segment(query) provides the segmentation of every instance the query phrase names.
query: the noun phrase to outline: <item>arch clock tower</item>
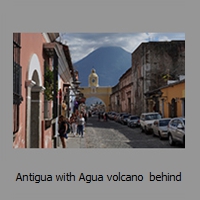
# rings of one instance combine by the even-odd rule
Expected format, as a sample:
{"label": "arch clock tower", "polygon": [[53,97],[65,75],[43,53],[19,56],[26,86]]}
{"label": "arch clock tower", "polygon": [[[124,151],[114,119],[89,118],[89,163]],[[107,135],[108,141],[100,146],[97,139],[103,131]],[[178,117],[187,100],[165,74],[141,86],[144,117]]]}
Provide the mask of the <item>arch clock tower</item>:
{"label": "arch clock tower", "polygon": [[91,72],[88,77],[88,87],[83,87],[79,88],[83,91],[84,96],[86,99],[91,97],[95,97],[100,99],[104,102],[105,106],[105,110],[106,112],[110,111],[110,95],[112,92],[112,87],[110,86],[99,86],[99,78],[94,68],[93,70],[92,68]]}
{"label": "arch clock tower", "polygon": [[96,87],[99,87],[98,79],[98,75],[96,73],[95,69],[92,69],[91,73],[90,74],[88,79],[89,83],[89,87],[91,88],[91,93],[96,93]]}

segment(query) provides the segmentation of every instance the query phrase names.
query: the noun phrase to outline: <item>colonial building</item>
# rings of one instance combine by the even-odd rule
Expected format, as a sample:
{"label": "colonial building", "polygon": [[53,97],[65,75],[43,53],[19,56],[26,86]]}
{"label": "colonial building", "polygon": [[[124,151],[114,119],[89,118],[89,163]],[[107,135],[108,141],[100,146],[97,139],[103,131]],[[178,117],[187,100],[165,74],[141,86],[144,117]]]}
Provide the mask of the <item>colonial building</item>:
{"label": "colonial building", "polygon": [[[54,147],[58,146],[60,141],[58,135],[58,125],[57,120],[59,115],[63,115],[65,117],[70,117],[72,112],[73,112],[73,107],[75,99],[76,88],[75,81],[77,81],[77,76],[75,71],[74,70],[71,60],[70,52],[68,46],[57,41],[49,43],[44,43],[43,45],[44,53],[49,59],[53,59],[52,66],[54,74],[54,81],[56,85],[56,86],[52,92],[56,95],[52,95],[53,97],[53,116],[47,116],[50,120],[52,125],[53,125],[53,133]],[[47,86],[49,86],[49,81],[50,80],[46,79]],[[48,99],[46,99],[46,104],[48,101]],[[45,88],[45,91],[47,91],[47,88]]]}
{"label": "colonial building", "polygon": [[133,96],[132,92],[133,78],[132,69],[130,68],[120,77],[119,82],[119,89],[120,97],[119,101],[120,101],[121,112],[132,113],[133,115],[133,100],[132,96]]}
{"label": "colonial building", "polygon": [[133,80],[132,78],[133,84],[133,111],[135,114],[139,114],[143,112],[147,112],[147,102],[144,94],[148,91],[156,89],[162,86],[166,85],[166,77],[172,79],[177,79],[179,75],[185,75],[185,41],[172,41],[168,42],[153,42],[141,43],[137,49],[132,53],[132,66]]}
{"label": "colonial building", "polygon": [[[111,110],[118,112],[127,112],[133,114],[139,115],[143,112],[148,112],[153,109],[159,111],[159,105],[158,100],[155,106],[152,101],[151,107],[147,94],[148,91],[152,91],[156,90],[161,87],[167,85],[167,79],[177,80],[180,75],[185,75],[185,41],[171,41],[169,42],[153,42],[141,43],[138,47],[132,54],[132,66],[120,77],[119,82],[116,86],[112,87],[112,93],[110,97],[111,106]],[[159,93],[155,96],[154,94],[154,100],[159,97]]]}
{"label": "colonial building", "polygon": [[161,112],[162,112],[164,117],[185,117],[185,79],[178,81],[170,84],[164,87],[160,88],[162,95],[159,100],[160,104]]}
{"label": "colonial building", "polygon": [[167,118],[168,117],[172,117],[170,118],[177,117],[185,117],[185,79],[181,79],[181,80],[174,81],[165,86],[159,88],[151,91],[149,91],[145,94],[147,101],[147,107],[149,112],[156,111],[157,111],[161,112],[162,116]]}
{"label": "colonial building", "polygon": [[60,115],[59,109],[61,102],[60,96],[58,92],[58,84],[60,87],[60,78],[63,82],[70,81],[71,77],[73,74],[69,53],[68,47],[55,41],[59,37],[59,33],[14,33],[13,36],[13,148],[50,148],[57,147],[57,120],[59,113]]}
{"label": "colonial building", "polygon": [[113,87],[112,88],[112,92],[110,96],[110,102],[111,108],[110,106],[110,111],[114,111],[118,113],[121,112],[121,108],[120,95],[120,88],[119,83]]}

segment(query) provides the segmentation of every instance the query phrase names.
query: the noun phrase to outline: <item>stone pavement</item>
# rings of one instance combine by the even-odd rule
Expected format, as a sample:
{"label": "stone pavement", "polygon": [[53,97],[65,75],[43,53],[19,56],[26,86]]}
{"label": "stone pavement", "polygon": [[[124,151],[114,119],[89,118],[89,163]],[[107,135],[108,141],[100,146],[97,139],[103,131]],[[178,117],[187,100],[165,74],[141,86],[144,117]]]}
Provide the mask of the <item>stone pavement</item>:
{"label": "stone pavement", "polygon": [[[114,121],[110,120],[108,122],[102,121],[98,121],[97,115],[93,117],[89,118],[85,128],[85,134],[83,138],[80,138],[78,135],[74,138],[72,133],[68,134],[68,138],[66,144],[67,144],[67,148],[180,148],[179,144],[175,146],[170,146],[168,142],[168,140],[161,140],[157,137],[153,137],[152,135],[147,135],[143,133],[142,133],[140,128],[131,128],[125,125],[123,125]],[[60,149],[63,146],[59,146]]]}
{"label": "stone pavement", "polygon": [[84,137],[82,138],[78,136],[80,135],[76,135],[74,138],[72,133],[68,134],[67,144],[67,148],[86,148],[86,144],[85,133],[84,131]]}

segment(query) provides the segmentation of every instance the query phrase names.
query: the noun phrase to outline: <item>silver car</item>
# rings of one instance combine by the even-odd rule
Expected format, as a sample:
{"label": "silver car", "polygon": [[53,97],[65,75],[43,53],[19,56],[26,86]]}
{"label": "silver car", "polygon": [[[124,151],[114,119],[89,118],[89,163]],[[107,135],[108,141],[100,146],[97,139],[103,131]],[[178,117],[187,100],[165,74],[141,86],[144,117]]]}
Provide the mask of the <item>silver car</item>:
{"label": "silver car", "polygon": [[129,118],[127,120],[127,126],[132,127],[139,127],[140,125],[140,117],[135,115],[133,115],[129,116]]}
{"label": "silver car", "polygon": [[145,132],[147,134],[152,132],[152,124],[153,124],[155,120],[161,119],[161,115],[157,112],[151,112],[147,113],[142,113],[140,117],[140,123],[142,132]]}
{"label": "silver car", "polygon": [[168,124],[171,119],[172,118],[164,118],[154,121],[153,125],[152,126],[153,135],[158,136],[159,136],[160,139],[167,138],[168,138]]}
{"label": "silver car", "polygon": [[171,120],[168,125],[168,133],[169,143],[171,146],[175,144],[175,142],[179,142],[185,146],[185,118],[179,117],[175,118],[171,119]]}

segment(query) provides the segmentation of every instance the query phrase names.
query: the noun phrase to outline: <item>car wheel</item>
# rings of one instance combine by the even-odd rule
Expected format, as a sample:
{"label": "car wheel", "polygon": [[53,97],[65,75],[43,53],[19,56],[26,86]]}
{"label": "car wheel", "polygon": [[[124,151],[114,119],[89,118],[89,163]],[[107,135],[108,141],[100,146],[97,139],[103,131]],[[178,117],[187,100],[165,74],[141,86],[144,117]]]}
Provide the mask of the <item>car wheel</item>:
{"label": "car wheel", "polygon": [[142,126],[141,127],[141,132],[144,132],[144,130]]}
{"label": "car wheel", "polygon": [[168,137],[170,146],[173,146],[174,144],[173,138],[171,134],[169,134],[169,139]]}
{"label": "car wheel", "polygon": [[162,140],[162,137],[159,131],[158,135],[159,133],[159,139]]}
{"label": "car wheel", "polygon": [[185,147],[185,135],[183,138],[183,147]]}
{"label": "car wheel", "polygon": [[156,137],[154,130],[152,130],[153,137]]}
{"label": "car wheel", "polygon": [[146,128],[147,127],[144,127],[144,131],[147,136],[148,132]]}

